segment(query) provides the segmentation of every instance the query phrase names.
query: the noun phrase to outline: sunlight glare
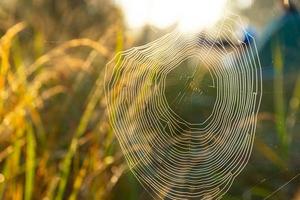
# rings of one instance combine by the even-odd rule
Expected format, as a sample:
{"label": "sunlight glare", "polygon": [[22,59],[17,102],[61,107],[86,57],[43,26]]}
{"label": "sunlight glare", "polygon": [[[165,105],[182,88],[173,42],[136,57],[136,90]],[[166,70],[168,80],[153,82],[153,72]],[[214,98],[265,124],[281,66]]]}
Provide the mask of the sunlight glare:
{"label": "sunlight glare", "polygon": [[223,14],[224,9],[226,5],[226,0],[212,0],[208,1],[200,0],[187,0],[183,1],[165,0],[117,0],[121,6],[125,14],[126,19],[128,24],[130,28],[136,28],[141,27],[146,24],[152,25],[161,28],[165,28],[174,24],[177,24],[178,28],[184,32],[189,31],[196,31],[203,28],[213,25],[217,21],[218,21]]}

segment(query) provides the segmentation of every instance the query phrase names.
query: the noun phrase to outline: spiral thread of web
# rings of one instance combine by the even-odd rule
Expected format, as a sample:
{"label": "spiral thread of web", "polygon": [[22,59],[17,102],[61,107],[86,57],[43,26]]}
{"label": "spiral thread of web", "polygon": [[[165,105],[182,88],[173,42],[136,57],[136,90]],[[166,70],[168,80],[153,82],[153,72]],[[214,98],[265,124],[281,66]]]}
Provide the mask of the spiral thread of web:
{"label": "spiral thread of web", "polygon": [[[124,155],[132,172],[141,183],[153,194],[161,198],[176,199],[219,199],[227,192],[235,178],[246,165],[250,157],[255,133],[257,112],[260,104],[262,88],[261,83],[261,70],[254,39],[250,35],[247,39],[248,45],[240,40],[234,33],[232,26],[223,24],[218,30],[209,34],[192,34],[188,36],[177,32],[173,32],[151,43],[119,53],[107,66],[105,88],[109,118]],[[186,120],[173,110],[165,94],[167,89],[166,82],[168,74],[183,62],[191,57],[195,57],[205,64],[213,80],[213,87],[216,91],[214,105],[209,116],[198,124]],[[222,41],[216,42],[216,35],[222,35]],[[197,81],[197,75],[194,74],[188,78]],[[231,48],[225,47],[225,43]]]}

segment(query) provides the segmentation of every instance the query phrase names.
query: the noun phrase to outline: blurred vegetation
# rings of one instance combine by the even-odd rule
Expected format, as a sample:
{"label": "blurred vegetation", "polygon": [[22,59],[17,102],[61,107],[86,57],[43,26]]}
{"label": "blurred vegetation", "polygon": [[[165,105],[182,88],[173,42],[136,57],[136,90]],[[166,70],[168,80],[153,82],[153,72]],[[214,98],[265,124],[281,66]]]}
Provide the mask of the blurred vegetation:
{"label": "blurred vegetation", "polygon": [[52,0],[26,0],[22,1],[4,1],[0,3],[0,56],[1,60],[0,77],[0,199],[106,199],[110,198],[111,191],[121,175],[126,168],[122,159],[121,152],[117,149],[113,134],[109,128],[104,110],[102,83],[105,64],[112,55],[123,48],[124,42],[122,29],[123,25],[121,14],[118,8],[109,1],[92,1],[70,0],[66,1]]}
{"label": "blurred vegetation", "polygon": [[[122,14],[111,0],[0,0],[0,158],[0,199],[53,199],[57,200],[64,199],[150,199],[149,195],[140,186],[128,170],[107,120],[103,90],[103,78],[105,65],[115,53],[132,45],[132,38],[126,34]],[[283,69],[286,62],[281,55],[283,51],[279,43],[275,42],[272,45],[272,60],[276,74],[273,92],[275,111],[260,112],[257,137],[254,147],[253,156],[243,173],[237,178],[229,192],[224,199],[263,199],[292,179],[288,186],[276,192],[270,199],[300,199],[298,174],[300,165],[298,136],[299,122],[300,79],[298,74],[290,89],[291,96],[284,96],[285,87]],[[260,5],[267,7],[275,1],[255,1],[255,12],[244,10],[246,16],[256,16]],[[154,32],[148,27],[137,44],[145,43]],[[268,105],[269,101],[262,104]]]}

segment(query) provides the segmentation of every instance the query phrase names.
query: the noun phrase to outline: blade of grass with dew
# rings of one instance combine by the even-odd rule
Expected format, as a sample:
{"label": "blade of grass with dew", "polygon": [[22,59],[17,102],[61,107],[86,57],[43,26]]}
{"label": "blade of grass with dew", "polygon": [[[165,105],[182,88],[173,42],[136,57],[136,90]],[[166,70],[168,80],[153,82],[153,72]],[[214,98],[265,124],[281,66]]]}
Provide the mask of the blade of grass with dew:
{"label": "blade of grass with dew", "polygon": [[102,78],[100,75],[99,77],[94,88],[92,89],[91,96],[89,99],[87,106],[85,110],[77,128],[74,136],[72,139],[71,144],[67,153],[62,163],[61,177],[60,181],[57,195],[55,199],[60,200],[64,197],[63,196],[67,182],[70,171],[71,162],[74,155],[77,149],[79,136],[80,137],[81,137],[86,129],[86,128],[91,117],[94,109],[103,92],[102,89]]}
{"label": "blade of grass with dew", "polygon": [[55,192],[55,188],[56,189],[59,182],[59,178],[60,177],[57,176],[53,177],[48,187],[45,195],[45,199],[49,199],[50,200],[54,199]]}
{"label": "blade of grass with dew", "polygon": [[285,110],[284,106],[285,104],[284,95],[283,70],[284,66],[284,62],[281,48],[279,43],[279,39],[275,40],[272,46],[272,55],[274,62],[274,99],[275,113],[276,127],[280,144],[280,149],[281,153],[284,158],[287,158],[288,154],[289,142],[288,134],[286,130],[285,115]]}
{"label": "blade of grass with dew", "polygon": [[[288,120],[288,127],[287,127],[290,133],[294,132],[292,130],[295,126],[297,118],[297,113],[299,112],[300,104],[300,74],[299,74],[296,81],[294,88],[293,96],[291,98],[289,103],[289,107]],[[292,138],[291,139],[292,141]]]}
{"label": "blade of grass with dew", "polygon": [[86,158],[83,163],[81,168],[76,178],[75,179],[73,187],[73,190],[69,198],[69,200],[75,200],[77,199],[77,195],[79,191],[80,187],[87,172],[88,162],[88,158]]}
{"label": "blade of grass with dew", "polygon": [[[15,41],[12,47],[12,51],[13,53],[12,57],[13,59],[14,65],[16,68],[16,79],[20,81],[27,93],[33,92],[28,86],[27,80],[26,71],[25,67],[22,61],[24,60],[23,56],[22,55],[22,48],[19,41],[18,37],[16,37]],[[37,130],[37,134],[39,137],[42,148],[43,146],[44,148],[46,143],[44,126],[43,126],[39,112],[33,107],[35,106],[30,106],[29,112],[32,120]]]}
{"label": "blade of grass with dew", "polygon": [[262,141],[258,138],[257,137],[254,144],[255,146],[266,158],[277,166],[281,168],[281,169],[285,169],[287,167],[286,164],[283,159],[279,156],[278,155],[275,151]]}
{"label": "blade of grass with dew", "polygon": [[4,193],[6,186],[7,177],[9,176],[10,172],[9,163],[7,159],[5,162],[3,171],[2,171],[4,179],[1,183],[0,181],[0,199],[4,199]]}
{"label": "blade of grass with dew", "polygon": [[[114,147],[115,146],[111,145],[114,138],[114,136],[113,131],[111,127],[109,127],[108,136],[107,134],[106,140],[104,144],[105,146],[105,155],[110,156]],[[120,52],[123,50],[124,46],[124,38],[122,29],[118,29],[117,31],[116,40],[117,41],[116,44],[117,44],[115,50],[115,54],[119,55],[118,56],[117,61],[120,57],[120,54],[117,53]]]}
{"label": "blade of grass with dew", "polygon": [[[11,43],[16,34],[17,34],[21,31],[26,27],[26,24],[22,22],[13,26],[12,28],[8,29],[6,33],[1,37],[0,42],[0,56],[1,60],[0,73],[0,88],[1,94],[0,92],[1,97],[2,97],[3,93],[5,93],[5,82],[7,73],[10,67],[10,63],[9,61],[10,57],[10,53]],[[0,119],[2,118],[3,120],[2,114],[3,116],[3,109],[4,103],[3,98],[1,98],[0,99]]]}
{"label": "blade of grass with dew", "polygon": [[7,147],[2,151],[0,153],[0,164],[3,160],[4,162],[4,159],[8,157],[13,151],[13,147],[11,145]]}
{"label": "blade of grass with dew", "polygon": [[[100,98],[103,94],[103,86],[102,88],[103,76],[102,78],[103,70],[99,75],[95,85],[90,94],[90,98],[88,98],[88,103],[86,108],[81,119],[77,128],[74,136],[72,139],[71,144],[62,164],[61,177],[60,182],[58,188],[57,197],[56,195],[55,200],[61,200],[63,197],[65,190],[68,178],[70,171],[71,162],[74,155],[77,149],[78,144],[78,140],[84,132],[92,115],[94,109]],[[123,37],[118,36],[117,39],[117,48],[123,44]],[[102,48],[97,51],[104,53],[102,49]],[[107,53],[107,51],[106,50],[104,56]],[[118,43],[121,42],[121,44]]]}
{"label": "blade of grass with dew", "polygon": [[[4,199],[4,197],[7,197],[12,194],[8,192],[10,194],[5,194],[7,189],[8,189],[12,186],[8,184],[10,184],[12,183],[11,179],[16,175],[15,171],[11,168],[13,167],[12,162],[12,157],[18,157],[18,155],[14,155],[14,153],[18,153],[17,154],[20,152],[15,152],[15,150],[19,151],[20,148],[24,146],[24,142],[25,143],[23,139],[17,139],[17,141],[12,144],[13,145],[7,148],[9,148],[8,153],[5,160],[3,161],[5,162],[4,165],[3,170],[2,172],[4,177],[4,181],[1,183],[0,184],[0,199]],[[19,148],[16,148],[17,147]]]}
{"label": "blade of grass with dew", "polygon": [[44,39],[45,41],[43,33],[40,31],[36,30],[34,35],[33,44],[33,49],[35,58],[37,58],[41,56],[43,54],[45,46]]}
{"label": "blade of grass with dew", "polygon": [[35,155],[36,147],[36,143],[33,130],[31,123],[27,123],[26,144],[26,161],[25,165],[26,169],[25,180],[25,200],[29,200],[32,199],[32,195],[34,184],[35,171],[36,159],[36,153]]}
{"label": "blade of grass with dew", "polygon": [[[84,63],[82,68],[85,69],[89,69],[95,59],[99,54],[99,52],[94,49],[92,49],[92,50],[87,57],[87,58]],[[80,71],[76,77],[76,78],[73,85],[72,83],[72,91],[76,92],[77,91],[78,91],[82,82],[84,78],[84,72],[82,71]],[[100,45],[104,43],[104,42],[107,38],[109,36],[114,32],[116,27],[114,26],[112,26],[106,33],[97,40]],[[71,103],[72,103],[73,97],[74,96],[68,95],[67,98],[62,107],[64,110],[63,114],[64,113],[67,114],[66,109],[69,108]],[[60,116],[63,118],[66,116]]]}
{"label": "blade of grass with dew", "polygon": [[21,150],[22,145],[21,142],[21,138],[24,134],[24,130],[22,126],[19,126],[21,127],[17,130],[16,139],[14,143],[14,151],[9,159],[9,167],[10,169],[8,177],[10,177],[9,186],[9,192],[10,192],[13,199],[18,199],[19,196],[20,198],[22,192],[19,185],[18,180],[16,177],[20,170],[20,166]]}
{"label": "blade of grass with dew", "polygon": [[[9,69],[10,65],[9,60],[10,50],[12,41],[15,36],[16,35],[26,27],[26,25],[24,22],[20,22],[12,27],[13,28],[8,29],[6,33],[1,37],[0,42],[0,46],[1,64],[1,75],[3,79],[5,77],[6,73]],[[1,80],[1,83],[0,86],[4,86],[2,85],[4,84],[2,81],[4,80]],[[1,90],[1,87],[0,88]]]}
{"label": "blade of grass with dew", "polygon": [[[6,159],[4,170],[4,178],[9,179],[7,186],[6,181],[0,186],[0,196],[6,198],[21,199],[23,195],[23,184],[17,177],[18,173],[19,174],[21,158],[22,138],[24,134],[24,129],[25,123],[23,119],[22,111],[22,107],[14,107],[13,110],[19,111],[14,113],[10,112],[8,116],[6,112],[3,109],[4,101],[8,101],[1,98],[0,107],[0,118],[5,119],[12,118],[8,122],[9,126],[14,130],[11,140],[13,143],[13,151]],[[0,92],[6,92],[6,89],[17,93],[19,89],[19,86],[24,79],[17,78],[17,75],[12,71],[10,62],[11,58],[10,53],[13,46],[13,39],[16,43],[15,36],[26,27],[25,23],[18,23],[7,31],[4,36],[0,40],[1,69],[0,76]],[[14,59],[18,52],[14,52],[13,60],[17,65],[20,60]]]}

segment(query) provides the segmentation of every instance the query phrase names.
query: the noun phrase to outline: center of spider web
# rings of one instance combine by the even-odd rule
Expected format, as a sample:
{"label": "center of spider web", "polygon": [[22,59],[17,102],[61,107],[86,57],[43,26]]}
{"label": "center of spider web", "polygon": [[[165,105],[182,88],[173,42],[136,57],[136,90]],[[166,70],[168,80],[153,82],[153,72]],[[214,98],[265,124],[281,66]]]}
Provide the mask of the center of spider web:
{"label": "center of spider web", "polygon": [[199,58],[195,57],[190,57],[182,62],[167,75],[166,80],[165,92],[166,98],[171,109],[184,120],[190,123],[196,124],[204,122],[208,118],[212,111],[215,103],[216,95],[216,89],[214,85],[214,81],[212,76],[206,65]]}

